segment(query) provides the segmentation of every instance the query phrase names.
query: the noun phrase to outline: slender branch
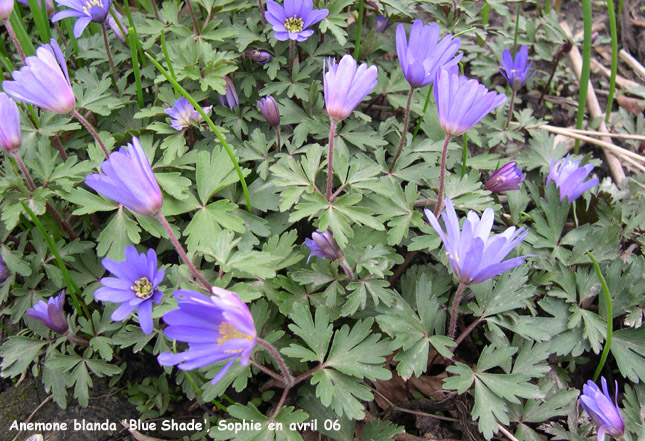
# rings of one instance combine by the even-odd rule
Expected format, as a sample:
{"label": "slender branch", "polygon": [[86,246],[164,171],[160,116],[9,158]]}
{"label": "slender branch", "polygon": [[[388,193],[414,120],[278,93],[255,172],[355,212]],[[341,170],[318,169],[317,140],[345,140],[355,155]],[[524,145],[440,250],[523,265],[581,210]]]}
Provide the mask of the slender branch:
{"label": "slender branch", "polygon": [[295,52],[295,41],[290,39],[289,44],[289,78],[291,81],[292,77],[292,73],[294,64]]}
{"label": "slender branch", "polygon": [[514,100],[516,92],[514,88],[512,87],[511,86],[512,93],[511,91],[511,96],[508,113],[506,122],[505,127],[505,129],[507,129],[511,121],[514,107]]}
{"label": "slender branch", "polygon": [[190,13],[194,28],[195,33],[199,38],[200,34],[200,33],[195,14],[194,13],[191,2],[190,0],[186,0],[186,3]]}
{"label": "slender branch", "polygon": [[261,14],[262,21],[264,25],[267,25],[268,23],[265,16],[265,10],[263,2],[263,0],[258,0],[258,4]]}
{"label": "slender branch", "polygon": [[339,260],[339,262],[344,271],[347,275],[348,276],[348,280],[351,282],[355,280],[355,276],[353,271],[351,267],[343,256]]}
{"label": "slender branch", "polygon": [[294,386],[307,379],[314,375],[317,371],[324,369],[327,366],[323,363],[320,363],[318,366],[297,376],[294,380]]}
{"label": "slender branch", "polygon": [[271,420],[275,419],[279,413],[279,412],[284,404],[290,390],[290,387],[285,387],[282,393],[279,401],[271,417]]}
{"label": "slender branch", "polygon": [[158,12],[158,10],[156,4],[156,0],[150,0],[151,5],[156,19],[159,20],[160,18]]}
{"label": "slender branch", "polygon": [[[455,341],[455,348],[459,346],[468,335],[483,321],[482,318],[478,318],[478,319],[472,322],[458,337]],[[454,348],[453,351],[454,353]]]}
{"label": "slender branch", "polygon": [[29,187],[32,192],[36,189],[36,187],[32,178],[21,158],[18,152],[16,151],[13,156],[21,171],[28,184]]}
{"label": "slender branch", "polygon": [[103,37],[104,43],[109,64],[113,74],[115,81],[115,86],[117,85],[119,78],[114,62],[112,57],[107,35],[106,26],[104,22],[101,26]]}
{"label": "slender branch", "polygon": [[168,234],[170,240],[174,246],[177,252],[181,258],[188,267],[193,275],[200,281],[205,289],[210,292],[212,288],[212,286],[205,278],[188,257],[182,247],[177,238],[173,232],[167,220],[163,214],[160,211],[156,216]]}
{"label": "slender branch", "polygon": [[90,345],[89,341],[77,335],[73,334],[68,331],[63,335],[71,342],[77,345],[80,345],[86,347],[90,347]]}
{"label": "slender branch", "polygon": [[54,144],[60,155],[63,161],[67,161],[68,157],[64,150],[64,149],[58,137],[58,135],[54,135],[49,139],[52,139]]}
{"label": "slender branch", "polygon": [[435,217],[438,217],[441,211],[443,203],[443,199],[445,176],[446,159],[447,153],[447,148],[451,137],[448,133],[446,135],[442,151],[440,171],[440,182],[437,200],[437,204],[435,208],[434,213]]}
{"label": "slender branch", "polygon": [[96,131],[88,121],[74,108],[71,113],[75,117],[76,117],[79,121],[90,133],[99,144],[102,149],[107,157],[109,158],[109,152],[100,137]]}
{"label": "slender branch", "polygon": [[257,343],[264,348],[265,348],[278,364],[283,375],[283,382],[285,383],[286,389],[291,388],[295,384],[294,379],[284,360],[277,349],[269,343],[262,339],[258,338]]}
{"label": "slender branch", "polygon": [[333,141],[335,133],[337,121],[333,118],[331,118],[330,127],[329,138],[328,159],[327,182],[326,197],[327,201],[331,203],[332,199],[331,197],[333,174]]}
{"label": "slender branch", "polygon": [[281,382],[284,382],[284,378],[280,376],[280,375],[260,364],[253,360],[251,360],[251,363],[257,368],[274,379]]}
{"label": "slender branch", "polygon": [[14,44],[15,45],[21,59],[22,59],[23,63],[25,62],[25,56],[21,46],[9,21],[8,17],[4,22],[5,26]]}
{"label": "slender branch", "polygon": [[404,121],[402,129],[402,134],[400,142],[396,153],[387,172],[391,174],[405,144],[408,130],[409,119],[410,115],[411,101],[413,96],[414,88],[411,86],[408,96],[407,101],[405,112]]}
{"label": "slender branch", "polygon": [[275,127],[276,133],[277,141],[276,150],[279,153],[281,150],[281,144],[280,131],[280,127],[279,125]]}
{"label": "slender branch", "polygon": [[347,186],[347,183],[343,183],[331,196],[331,200],[333,201]]}
{"label": "slender branch", "polygon": [[448,335],[451,339],[454,338],[456,330],[456,324],[458,312],[458,309],[461,297],[462,294],[467,285],[461,282],[460,283],[454,297],[452,305],[449,326],[449,331]]}

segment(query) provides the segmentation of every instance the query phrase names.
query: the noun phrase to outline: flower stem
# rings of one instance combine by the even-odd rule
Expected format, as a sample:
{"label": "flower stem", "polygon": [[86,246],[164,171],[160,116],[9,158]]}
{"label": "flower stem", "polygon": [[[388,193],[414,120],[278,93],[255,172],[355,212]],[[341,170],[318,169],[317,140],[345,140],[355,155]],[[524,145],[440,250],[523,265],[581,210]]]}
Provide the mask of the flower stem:
{"label": "flower stem", "polygon": [[199,38],[200,34],[200,33],[195,14],[194,13],[191,2],[190,0],[186,0],[186,3],[192,19],[195,33]]}
{"label": "flower stem", "polygon": [[607,327],[605,343],[600,359],[592,379],[595,382],[600,374],[605,363],[612,343],[613,321],[613,317],[611,296],[605,279],[596,260],[588,250],[586,252],[590,258],[597,276],[601,284],[603,294],[605,302]]}
{"label": "flower stem", "polygon": [[74,117],[76,117],[79,121],[90,133],[98,143],[104,152],[109,159],[109,152],[100,137],[96,131],[88,121],[75,109],[71,112]]}
{"label": "flower stem", "polygon": [[281,150],[281,142],[280,131],[280,127],[279,125],[275,127],[276,133],[277,141],[276,150],[279,153]]}
{"label": "flower stem", "polygon": [[63,335],[71,342],[77,345],[85,346],[86,347],[90,347],[89,341],[83,338],[71,333],[68,331]]}
{"label": "flower stem", "polygon": [[[583,20],[583,25],[584,29],[583,36],[583,52],[582,56],[583,60],[579,84],[579,90],[578,105],[576,123],[576,129],[582,129],[584,121],[584,117],[586,106],[587,93],[590,75],[591,49],[592,21],[592,7],[591,0],[582,0]],[[580,144],[580,140],[576,140],[573,153],[578,154]]]}
{"label": "flower stem", "polygon": [[20,169],[24,177],[27,182],[29,187],[32,192],[36,189],[36,187],[32,178],[21,158],[17,152],[14,153],[14,158]]}
{"label": "flower stem", "polygon": [[514,102],[515,94],[516,92],[514,88],[511,88],[512,92],[511,91],[511,96],[508,113],[506,122],[505,127],[505,129],[507,129],[509,125],[512,118],[513,111],[514,107]]}
{"label": "flower stem", "polygon": [[449,142],[451,138],[451,135],[447,134],[446,135],[442,152],[440,171],[440,182],[437,200],[437,204],[435,208],[434,213],[435,217],[438,217],[441,211],[443,202],[443,198],[445,177],[445,166],[447,153],[447,149]]}
{"label": "flower stem", "polygon": [[163,214],[160,211],[156,216],[168,234],[170,240],[174,246],[177,252],[181,258],[188,267],[192,273],[202,284],[205,289],[210,292],[212,288],[212,286],[205,278],[188,257],[182,247],[177,238],[173,232],[168,222]]}
{"label": "flower stem", "polygon": [[332,199],[331,197],[333,172],[333,141],[335,133],[337,121],[332,118],[330,124],[329,142],[328,157],[327,187],[326,192],[326,197],[327,201],[331,203]]}
{"label": "flower stem", "polygon": [[23,63],[25,62],[25,56],[21,46],[11,25],[8,18],[4,20],[4,22],[5,26],[14,44],[15,45],[21,59],[22,59]]}
{"label": "flower stem", "polygon": [[159,16],[155,0],[150,0],[151,5],[156,19],[158,20],[160,19]]}
{"label": "flower stem", "polygon": [[356,32],[355,45],[353,53],[353,58],[358,61],[361,43],[361,36],[362,28],[364,13],[364,0],[359,0],[359,8],[358,15]]}
{"label": "flower stem", "polygon": [[119,76],[115,67],[111,53],[110,47],[109,46],[106,28],[105,22],[101,26],[103,37],[104,43],[109,64],[113,74],[115,81],[115,86],[118,84]]}
{"label": "flower stem", "polygon": [[411,86],[408,96],[406,107],[401,139],[395,155],[389,168],[388,173],[391,174],[394,167],[401,153],[406,141],[406,137],[407,133],[410,114],[411,102],[413,96],[414,88]]}
{"label": "flower stem", "polygon": [[459,304],[461,299],[461,296],[466,286],[462,281],[460,283],[454,297],[452,305],[449,326],[449,332],[448,334],[449,338],[453,339],[455,335],[456,330],[456,326],[458,311]]}
{"label": "flower stem", "polygon": [[265,10],[263,2],[263,0],[258,0],[258,4],[261,14],[262,21],[264,25],[267,25],[268,23],[265,16]]}
{"label": "flower stem", "polygon": [[258,337],[257,343],[264,348],[265,348],[278,364],[283,376],[283,381],[286,387],[287,388],[291,388],[294,383],[294,379],[291,373],[279,352],[274,346],[262,339]]}
{"label": "flower stem", "polygon": [[339,260],[339,262],[344,271],[347,275],[350,282],[352,282],[355,280],[355,276],[353,271],[351,267],[343,256]]}
{"label": "flower stem", "polygon": [[289,44],[289,77],[290,81],[292,78],[292,74],[294,62],[295,54],[295,41],[290,39]]}
{"label": "flower stem", "polygon": [[64,149],[58,137],[58,135],[54,135],[54,136],[50,138],[53,142],[61,157],[62,161],[67,161],[68,157],[64,150]]}
{"label": "flower stem", "polygon": [[422,123],[428,107],[429,105],[430,98],[433,92],[433,90],[434,84],[430,84],[430,85],[427,92],[426,98],[424,104],[423,111],[418,121],[413,133],[413,142],[416,137]]}

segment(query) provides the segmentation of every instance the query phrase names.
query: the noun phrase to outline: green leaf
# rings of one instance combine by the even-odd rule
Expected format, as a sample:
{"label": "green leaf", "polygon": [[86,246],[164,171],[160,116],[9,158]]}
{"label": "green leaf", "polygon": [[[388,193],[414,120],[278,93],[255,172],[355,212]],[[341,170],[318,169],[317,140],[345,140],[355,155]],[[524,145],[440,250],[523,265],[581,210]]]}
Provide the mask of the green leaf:
{"label": "green leaf", "polygon": [[101,232],[97,240],[98,244],[96,250],[98,255],[107,257],[118,260],[122,260],[125,248],[129,245],[138,244],[140,241],[140,229],[136,222],[128,215],[124,212],[124,208],[121,206],[112,217],[108,223]]}
{"label": "green leaf", "polygon": [[[333,327],[329,322],[329,315],[326,308],[316,308],[315,322],[311,315],[309,308],[302,304],[294,304],[293,309],[289,316],[294,323],[289,325],[289,329],[303,340],[313,352],[313,356],[302,359],[304,361],[316,361],[323,362],[329,347],[333,332]],[[282,350],[286,355],[293,356],[288,347]],[[289,347],[297,346],[293,344]]]}
{"label": "green leaf", "polygon": [[324,369],[315,373],[311,379],[311,384],[316,385],[316,395],[324,405],[332,408],[337,415],[359,420],[364,418],[364,411],[363,406],[359,400],[371,401],[373,396],[369,388],[362,383],[362,381],[354,377],[344,374],[333,369]]}
{"label": "green leaf", "polygon": [[634,383],[645,382],[645,343],[645,326],[635,329],[631,328],[618,330],[613,333],[611,351],[615,358],[619,369],[622,375],[628,378]]}
{"label": "green leaf", "polygon": [[0,374],[3,377],[14,377],[22,374],[39,355],[43,346],[47,344],[48,341],[36,340],[20,336],[11,336],[0,348],[0,357],[2,360],[0,364],[1,369]]}

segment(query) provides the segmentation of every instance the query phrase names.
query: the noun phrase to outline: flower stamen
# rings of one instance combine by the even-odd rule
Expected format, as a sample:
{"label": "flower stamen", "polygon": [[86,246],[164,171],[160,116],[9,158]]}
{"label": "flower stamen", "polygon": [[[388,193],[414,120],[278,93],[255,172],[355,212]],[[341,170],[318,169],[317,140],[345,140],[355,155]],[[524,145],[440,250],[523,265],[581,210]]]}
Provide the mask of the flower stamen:
{"label": "flower stamen", "polygon": [[287,31],[293,33],[298,33],[302,31],[304,27],[304,23],[302,19],[297,17],[296,15],[286,19],[284,23],[284,26]]}
{"label": "flower stamen", "polygon": [[90,0],[85,2],[85,6],[83,8],[83,12],[87,15],[91,17],[91,12],[90,14],[89,10],[96,6],[98,6],[103,9],[103,4],[101,0]]}
{"label": "flower stamen", "polygon": [[242,338],[252,341],[253,337],[249,335],[245,334],[241,332],[235,328],[230,324],[226,322],[222,322],[219,327],[219,332],[221,337],[217,339],[217,345],[222,346],[225,342],[233,339],[237,339]]}
{"label": "flower stamen", "polygon": [[149,298],[152,294],[153,289],[152,284],[147,277],[142,277],[134,282],[134,286],[131,286],[131,290],[134,291],[136,297],[143,299]]}

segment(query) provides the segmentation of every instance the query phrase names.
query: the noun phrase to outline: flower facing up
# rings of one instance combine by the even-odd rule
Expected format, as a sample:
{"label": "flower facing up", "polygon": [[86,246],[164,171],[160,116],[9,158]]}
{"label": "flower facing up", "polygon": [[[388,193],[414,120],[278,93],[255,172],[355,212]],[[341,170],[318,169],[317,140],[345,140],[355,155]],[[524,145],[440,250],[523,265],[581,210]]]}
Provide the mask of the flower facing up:
{"label": "flower facing up", "polygon": [[122,147],[119,151],[111,153],[101,166],[102,174],[93,174],[86,177],[85,182],[90,188],[141,215],[148,216],[153,216],[160,212],[163,203],[161,191],[153,173],[152,168],[137,137],[132,137],[132,143],[127,148]]}
{"label": "flower facing up", "polygon": [[440,30],[438,24],[426,25],[420,20],[415,20],[411,28],[409,40],[407,40],[404,25],[398,24],[396,32],[396,47],[400,65],[407,80],[412,88],[424,87],[434,82],[437,73],[440,68],[448,69],[457,65],[463,54],[455,55],[460,46],[460,40],[449,34],[439,41]]}
{"label": "flower facing up", "polygon": [[332,260],[340,260],[344,259],[344,254],[343,252],[334,238],[330,228],[323,232],[317,231],[314,232],[311,239],[307,238],[304,240],[311,253],[307,260],[307,264],[311,257],[315,256]]}
{"label": "flower facing up", "polygon": [[494,193],[498,193],[502,191],[515,190],[519,190],[519,183],[525,180],[520,168],[518,167],[516,162],[509,162],[493,173],[485,183],[484,188]]}
{"label": "flower facing up", "polygon": [[10,153],[17,151],[22,143],[19,112],[16,103],[3,92],[0,92],[0,147],[7,152]]}
{"label": "flower facing up", "polygon": [[157,288],[164,278],[164,270],[157,270],[157,257],[154,249],[149,249],[147,254],[138,254],[133,245],[125,248],[125,261],[119,262],[106,258],[102,260],[103,267],[117,277],[106,277],[101,279],[102,287],[96,290],[94,294],[96,300],[122,304],[111,315],[112,321],[121,321],[127,318],[134,310],[138,310],[139,323],[144,334],[151,334],[153,327],[153,322],[151,317],[152,305],[161,301],[163,293]]}
{"label": "flower facing up", "polygon": [[8,19],[12,13],[14,6],[14,0],[0,0],[0,20]]}
{"label": "flower facing up", "polygon": [[227,363],[213,379],[212,384],[220,380],[237,359],[242,366],[247,366],[257,338],[253,319],[247,306],[239,298],[236,293],[213,286],[212,290],[215,296],[208,296],[191,290],[178,290],[173,293],[178,300],[178,309],[166,313],[163,317],[164,322],[169,325],[164,331],[167,338],[188,343],[189,347],[187,351],[175,354],[168,352],[163,353],[158,356],[159,363],[164,366],[178,365],[178,369],[191,370],[209,365],[223,360],[230,359]]}
{"label": "flower facing up", "polygon": [[327,66],[323,66],[324,92],[325,106],[329,117],[338,121],[342,120],[348,117],[355,108],[376,86],[378,73],[376,66],[368,66],[364,63],[357,67],[357,63],[351,55],[344,55],[338,65],[332,58],[328,59]]}
{"label": "flower facing up", "polygon": [[468,285],[482,282],[513,268],[519,266],[528,255],[517,257],[503,261],[513,248],[519,244],[528,235],[528,229],[522,228],[516,231],[516,227],[511,227],[499,235],[490,235],[494,220],[494,212],[492,207],[487,208],[480,219],[474,211],[469,212],[461,230],[459,226],[459,220],[453,205],[449,198],[445,198],[446,210],[441,214],[446,228],[445,233],[432,212],[426,209],[425,212],[432,226],[441,238],[446,250],[446,254],[453,270],[460,282]]}
{"label": "flower facing up", "polygon": [[51,38],[50,45],[45,44],[39,47],[36,52],[36,56],[28,56],[25,61],[26,65],[19,70],[12,73],[13,81],[4,81],[2,85],[5,92],[15,100],[28,103],[61,114],[69,113],[74,109],[75,101],[69,78],[65,60],[59,46],[55,40]]}
{"label": "flower facing up", "polygon": [[433,90],[436,102],[440,124],[445,133],[452,136],[457,136],[463,134],[475,125],[490,112],[507,100],[505,95],[490,91],[476,80],[470,80],[466,77],[440,69],[437,75],[437,83]]}
{"label": "flower facing up", "polygon": [[603,441],[606,433],[616,439],[623,436],[625,428],[625,424],[622,416],[618,408],[617,400],[618,394],[618,384],[616,381],[616,389],[613,403],[607,387],[607,383],[604,377],[601,378],[603,392],[601,392],[597,385],[590,380],[583,387],[583,395],[579,398],[583,408],[592,418],[599,428],[598,433],[598,441]]}
{"label": "flower facing up", "polygon": [[260,99],[257,103],[259,109],[262,114],[267,122],[274,128],[280,126],[280,115],[279,110],[277,104],[275,100],[271,95],[267,95],[267,96]]}
{"label": "flower facing up", "polygon": [[235,107],[239,106],[239,101],[237,93],[234,84],[228,76],[224,76],[225,84],[225,95],[218,95],[219,102],[221,106],[228,107],[231,111]]}
{"label": "flower facing up", "polygon": [[[203,119],[201,115],[186,98],[182,97],[174,102],[174,106],[166,109],[164,111],[167,115],[171,117],[171,125],[175,130],[180,131],[193,125],[194,125],[193,121],[199,123]],[[212,106],[203,107],[204,112],[208,113],[211,110]]]}
{"label": "flower facing up", "polygon": [[266,19],[273,27],[274,35],[277,40],[283,41],[290,40],[303,41],[310,37],[313,33],[308,27],[319,22],[327,16],[329,12],[328,9],[313,10],[313,0],[284,0],[284,7],[272,0],[267,0],[267,8]]}
{"label": "flower facing up", "polygon": [[79,38],[84,30],[91,22],[100,23],[104,23],[108,15],[112,0],[55,0],[59,5],[71,8],[57,12],[51,20],[55,22],[68,17],[77,17],[73,30],[74,38]]}
{"label": "flower facing up", "polygon": [[27,310],[26,315],[40,321],[50,329],[56,333],[65,334],[68,329],[68,324],[64,312],[64,303],[65,291],[62,291],[59,295],[50,297],[46,303],[42,300],[38,302],[31,308]]}
{"label": "flower facing up", "polygon": [[375,19],[374,24],[374,31],[377,33],[384,33],[389,26],[390,22],[388,18],[382,15],[378,15]]}
{"label": "flower facing up", "polygon": [[599,183],[599,180],[596,178],[584,181],[594,168],[590,163],[582,167],[579,166],[579,160],[570,160],[568,155],[556,162],[553,158],[550,162],[550,171],[546,183],[547,187],[552,180],[560,190],[560,198],[561,202],[567,196],[570,204],[587,190]]}
{"label": "flower facing up", "polygon": [[503,51],[502,61],[502,65],[499,72],[504,76],[511,88],[516,91],[520,89],[529,78],[533,76],[536,72],[532,72],[529,76],[529,71],[533,62],[528,62],[528,50],[526,46],[521,46],[520,50],[512,58],[510,51],[506,50]]}
{"label": "flower facing up", "polygon": [[268,52],[255,49],[245,51],[244,56],[250,59],[255,63],[259,65],[263,65],[272,59],[272,55]]}
{"label": "flower facing up", "polygon": [[[128,34],[128,27],[124,24],[122,15],[115,9],[113,11],[117,19],[116,21],[111,14],[108,14],[107,19],[107,23],[110,28],[114,33],[119,40],[124,43],[126,42],[126,37]],[[119,22],[123,28],[124,33],[119,26]]]}

